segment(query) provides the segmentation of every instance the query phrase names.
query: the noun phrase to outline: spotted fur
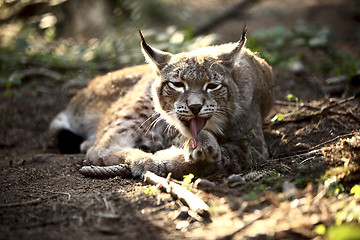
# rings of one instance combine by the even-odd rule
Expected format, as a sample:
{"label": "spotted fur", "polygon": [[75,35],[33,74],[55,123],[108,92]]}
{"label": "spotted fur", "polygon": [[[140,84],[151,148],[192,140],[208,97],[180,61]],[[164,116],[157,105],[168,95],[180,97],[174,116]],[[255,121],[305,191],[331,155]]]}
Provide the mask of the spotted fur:
{"label": "spotted fur", "polygon": [[255,166],[268,158],[268,153],[262,130],[262,121],[273,105],[273,79],[271,67],[263,60],[244,47],[246,30],[239,42],[203,48],[190,52],[180,53],[175,55],[155,49],[148,45],[142,36],[142,50],[149,64],[123,69],[95,79],[72,99],[68,107],[53,120],[50,126],[50,134],[55,137],[64,129],[80,136],[85,140],[81,145],[81,151],[85,153],[87,161],[94,165],[122,165],[129,169],[132,177],[142,177],[147,170],[165,176],[170,172],[178,178],[190,172],[199,175],[240,173]]}

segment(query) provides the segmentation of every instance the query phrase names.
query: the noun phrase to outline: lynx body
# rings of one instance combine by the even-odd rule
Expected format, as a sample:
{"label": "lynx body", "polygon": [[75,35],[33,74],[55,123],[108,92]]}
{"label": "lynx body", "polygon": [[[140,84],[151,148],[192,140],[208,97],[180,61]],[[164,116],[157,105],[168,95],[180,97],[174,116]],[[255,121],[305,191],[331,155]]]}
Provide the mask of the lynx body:
{"label": "lynx body", "polygon": [[[147,44],[142,36],[142,50],[149,64],[127,68],[94,79],[73,98],[65,110],[57,115],[50,125],[50,134],[58,140],[59,147],[65,150],[78,148],[85,153],[87,161],[94,165],[102,166],[117,165],[126,166],[130,171],[132,177],[141,177],[148,170],[164,176],[170,172],[176,177],[181,177],[189,172],[199,175],[240,173],[255,166],[268,158],[268,153],[262,130],[262,121],[273,105],[273,77],[271,67],[263,60],[244,47],[246,28],[239,42],[208,47],[175,55],[152,48]],[[66,138],[78,139],[73,143]]]}

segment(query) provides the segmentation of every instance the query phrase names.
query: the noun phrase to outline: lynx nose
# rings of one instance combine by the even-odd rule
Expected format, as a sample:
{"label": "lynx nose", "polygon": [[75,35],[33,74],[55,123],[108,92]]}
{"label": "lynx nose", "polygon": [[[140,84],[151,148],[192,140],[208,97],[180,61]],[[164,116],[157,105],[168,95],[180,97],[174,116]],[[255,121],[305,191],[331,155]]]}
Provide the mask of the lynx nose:
{"label": "lynx nose", "polygon": [[203,105],[201,104],[192,104],[188,106],[192,113],[196,116],[198,115],[201,110]]}

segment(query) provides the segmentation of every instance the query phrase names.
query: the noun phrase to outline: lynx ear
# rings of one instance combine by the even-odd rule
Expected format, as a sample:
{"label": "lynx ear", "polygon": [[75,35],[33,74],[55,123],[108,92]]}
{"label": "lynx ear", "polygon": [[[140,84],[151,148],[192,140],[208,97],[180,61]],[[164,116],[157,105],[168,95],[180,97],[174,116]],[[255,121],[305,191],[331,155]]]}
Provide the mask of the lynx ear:
{"label": "lynx ear", "polygon": [[240,52],[243,46],[245,45],[246,41],[247,25],[245,25],[243,29],[243,31],[239,41],[235,44],[234,43],[234,48],[230,51],[225,53],[218,57],[224,64],[231,64],[233,63]]}
{"label": "lynx ear", "polygon": [[139,30],[139,32],[141,39],[141,48],[147,62],[156,70],[160,70],[168,63],[172,56],[172,54],[156,49],[147,44],[142,34],[141,30]]}

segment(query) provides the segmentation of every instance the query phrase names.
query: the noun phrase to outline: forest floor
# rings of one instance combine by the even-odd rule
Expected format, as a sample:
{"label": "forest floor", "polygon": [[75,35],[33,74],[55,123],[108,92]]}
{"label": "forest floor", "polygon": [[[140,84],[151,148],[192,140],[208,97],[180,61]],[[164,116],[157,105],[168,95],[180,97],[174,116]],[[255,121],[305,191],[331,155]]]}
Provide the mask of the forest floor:
{"label": "forest floor", "polygon": [[[140,180],[119,178],[103,179],[86,178],[78,172],[84,158],[83,154],[71,155],[59,154],[47,135],[48,126],[53,117],[64,108],[76,91],[67,84],[61,84],[45,79],[33,86],[31,79],[17,89],[19,97],[0,97],[1,123],[0,144],[0,239],[309,239],[336,236],[341,230],[351,234],[359,234],[360,203],[359,192],[354,186],[360,182],[360,116],[359,99],[350,99],[351,95],[343,94],[349,86],[344,83],[329,86],[325,81],[329,76],[304,72],[298,73],[275,66],[276,105],[263,127],[270,154],[270,160],[259,168],[273,171],[258,179],[234,186],[224,180],[217,180],[215,186],[199,189],[193,187],[192,191],[210,206],[210,218],[202,218],[188,210],[181,201],[173,199],[171,195],[156,189],[152,192],[145,193],[150,187]],[[231,26],[239,25],[244,19],[231,18],[213,30],[222,34],[227,41],[235,37]],[[304,6],[304,8],[290,9],[287,18],[292,21],[291,15],[316,18],[311,12],[320,5]],[[260,24],[257,13],[261,13],[261,7],[269,9],[268,2],[256,6],[247,22],[257,28]],[[262,21],[273,25],[276,20],[284,22],[285,16],[271,13],[276,18],[268,21],[263,17]],[[342,47],[349,49],[355,48],[353,43],[342,39]],[[320,11],[323,22],[323,16],[337,18],[334,14],[328,15]],[[334,30],[345,31],[341,26],[348,26],[345,22]],[[270,121],[279,112],[282,119]],[[289,94],[296,96],[288,100]],[[359,239],[359,235],[355,235],[354,239]]]}

